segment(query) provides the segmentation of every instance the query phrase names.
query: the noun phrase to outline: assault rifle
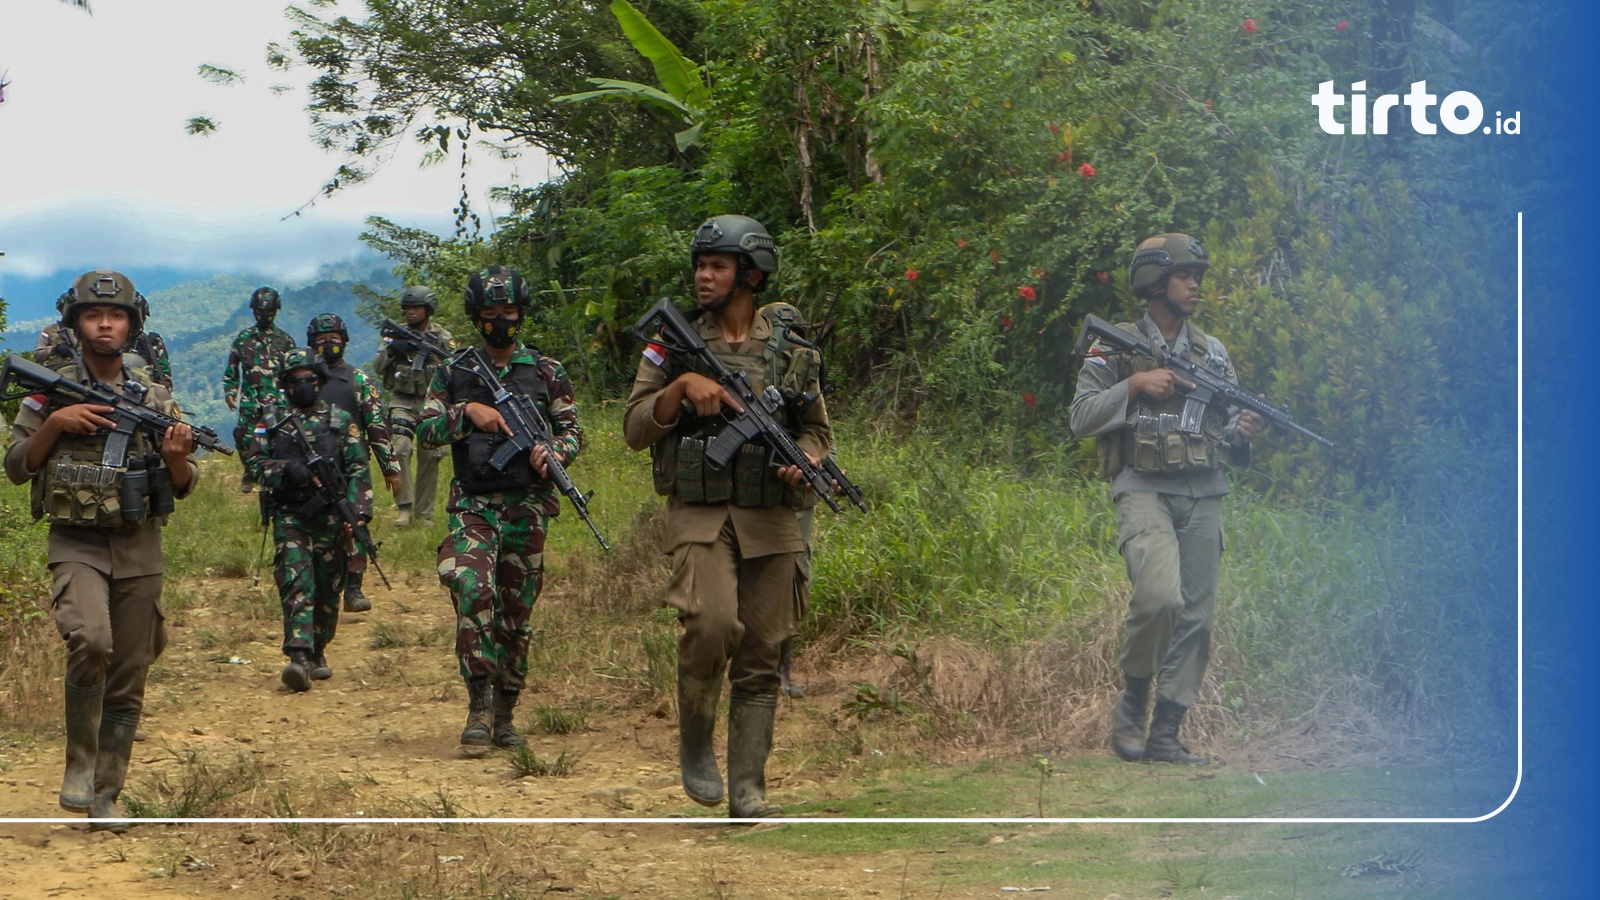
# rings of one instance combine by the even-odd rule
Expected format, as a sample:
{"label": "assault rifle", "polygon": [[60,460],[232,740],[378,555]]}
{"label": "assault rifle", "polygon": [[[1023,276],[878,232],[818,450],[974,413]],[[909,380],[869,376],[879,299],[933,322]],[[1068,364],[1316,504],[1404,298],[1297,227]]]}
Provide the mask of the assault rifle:
{"label": "assault rifle", "polygon": [[[1074,348],[1075,354],[1099,357],[1124,354],[1154,358],[1158,364],[1194,384],[1192,388],[1177,388],[1187,398],[1176,429],[1183,433],[1198,434],[1201,429],[1201,419],[1208,405],[1218,398],[1226,404],[1254,411],[1276,426],[1287,429],[1331,449],[1332,442],[1295,423],[1286,406],[1273,404],[1252,394],[1218,374],[1187,359],[1153,348],[1146,340],[1090,314],[1085,320]],[[1098,340],[1100,347],[1089,349],[1090,336]]]}
{"label": "assault rifle", "polygon": [[[492,393],[492,404],[501,415],[509,429],[510,435],[491,457],[490,464],[502,472],[516,457],[528,455],[536,445],[548,445],[553,439],[553,434],[543,415],[530,398],[511,392],[502,384],[493,365],[478,347],[470,347],[454,355],[450,365],[478,378]],[[588,502],[595,492],[581,493],[575,485],[562,464],[551,451],[547,457],[547,474],[556,487],[572,504],[578,515],[591,531],[603,550],[608,551],[612,548],[594,525],[588,510]]]}
{"label": "assault rifle", "polygon": [[288,432],[305,456],[305,463],[311,474],[312,484],[320,490],[323,498],[333,506],[350,530],[355,541],[366,553],[373,567],[378,573],[386,588],[393,588],[378,563],[378,545],[373,539],[367,526],[361,522],[348,495],[348,482],[336,459],[318,454],[312,443],[308,440],[291,414],[270,426],[268,432]]}
{"label": "assault rifle", "polygon": [[435,357],[442,361],[452,357],[452,350],[432,334],[417,331],[404,324],[385,317],[380,329],[380,335],[390,339],[407,341],[415,345],[416,349],[412,356],[410,367],[413,372],[421,372],[425,367],[429,358]]}
{"label": "assault rifle", "polygon": [[[727,466],[745,443],[760,437],[776,454],[781,463],[799,468],[815,493],[835,512],[842,510],[835,496],[843,494],[862,511],[867,511],[862,493],[844,474],[830,457],[815,466],[775,416],[786,403],[776,387],[770,385],[760,393],[755,392],[744,372],[731,371],[709,348],[692,325],[668,298],[661,298],[634,326],[634,333],[640,340],[664,346],[669,352],[692,355],[701,360],[716,377],[717,382],[740,401],[745,411],[728,419],[728,427],[709,443],[705,451],[707,462],[718,470]],[[836,493],[833,486],[835,482],[840,486]]]}
{"label": "assault rifle", "polygon": [[[142,430],[159,441],[170,427],[185,423],[181,418],[168,415],[144,403],[148,389],[133,380],[126,381],[122,394],[102,383],[83,384],[13,353],[6,356],[0,371],[0,400],[13,400],[41,392],[62,405],[86,404],[112,407],[113,411],[105,416],[115,423],[107,439],[101,462],[101,466],[122,467],[127,457],[128,447],[135,431]],[[202,448],[231,456],[234,450],[222,444],[216,432],[207,426],[191,425],[195,443]]]}

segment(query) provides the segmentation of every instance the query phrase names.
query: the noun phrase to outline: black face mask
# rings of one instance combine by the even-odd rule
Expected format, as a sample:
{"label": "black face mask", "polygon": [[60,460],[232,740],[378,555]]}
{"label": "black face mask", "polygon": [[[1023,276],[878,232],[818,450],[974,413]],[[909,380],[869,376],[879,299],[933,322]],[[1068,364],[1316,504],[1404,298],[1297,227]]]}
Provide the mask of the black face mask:
{"label": "black face mask", "polygon": [[521,319],[510,319],[502,317],[480,319],[479,325],[480,330],[483,334],[485,341],[489,346],[502,349],[513,346],[521,324]]}
{"label": "black face mask", "polygon": [[345,349],[343,343],[331,343],[323,346],[319,351],[320,356],[327,362],[332,363],[338,363],[342,358]]}
{"label": "black face mask", "polygon": [[287,398],[291,405],[297,408],[304,409],[314,406],[319,399],[321,386],[319,381],[294,385],[287,390]]}
{"label": "black face mask", "polygon": [[257,326],[265,330],[273,327],[275,320],[275,313],[261,312],[257,311],[254,315]]}

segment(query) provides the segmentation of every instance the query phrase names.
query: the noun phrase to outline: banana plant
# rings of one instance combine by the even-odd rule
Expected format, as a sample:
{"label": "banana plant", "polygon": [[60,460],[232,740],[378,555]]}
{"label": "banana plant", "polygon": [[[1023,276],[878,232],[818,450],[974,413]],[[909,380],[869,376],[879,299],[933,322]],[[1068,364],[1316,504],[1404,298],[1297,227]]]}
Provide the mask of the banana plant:
{"label": "banana plant", "polygon": [[597,90],[553,97],[553,102],[572,102],[604,97],[621,97],[660,108],[680,117],[687,127],[675,134],[678,151],[682,152],[699,144],[704,123],[703,118],[711,100],[711,92],[698,66],[691,62],[642,14],[628,0],[615,0],[609,6],[633,47],[652,64],[659,86],[608,78],[589,78]]}

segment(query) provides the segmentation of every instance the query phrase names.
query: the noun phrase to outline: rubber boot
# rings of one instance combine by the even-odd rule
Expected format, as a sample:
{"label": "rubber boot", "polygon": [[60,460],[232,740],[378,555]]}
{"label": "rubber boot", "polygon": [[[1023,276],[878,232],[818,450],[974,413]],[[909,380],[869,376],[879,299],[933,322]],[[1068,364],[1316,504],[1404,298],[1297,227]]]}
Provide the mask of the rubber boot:
{"label": "rubber boot", "polygon": [[780,691],[783,695],[793,699],[805,698],[805,691],[793,683],[791,673],[793,658],[793,641],[785,641],[779,667],[780,685]]}
{"label": "rubber boot", "polygon": [[303,692],[309,690],[311,683],[310,671],[312,664],[309,653],[303,649],[295,648],[290,650],[289,661],[282,670],[280,676],[283,684],[295,692]]}
{"label": "rubber boot", "polygon": [[362,584],[364,572],[352,572],[347,574],[343,602],[343,610],[350,613],[365,612],[371,609],[371,602],[362,591]]}
{"label": "rubber boot", "polygon": [[725,668],[718,667],[711,678],[703,679],[692,675],[680,664],[677,676],[681,779],[686,795],[699,805],[714,806],[722,803],[725,795],[722,775],[718,767],[714,746],[714,733]]}
{"label": "rubber boot", "polygon": [[469,707],[465,726],[460,737],[461,755],[470,758],[478,758],[486,755],[492,744],[492,732],[491,687],[489,677],[485,675],[467,678]]}
{"label": "rubber boot", "polygon": [[1151,677],[1137,677],[1125,675],[1125,688],[1119,703],[1114,707],[1111,743],[1116,754],[1125,761],[1135,762],[1143,759],[1146,740],[1146,726]]}
{"label": "rubber boot", "polygon": [[85,687],[69,682],[65,683],[66,765],[59,800],[60,807],[75,812],[89,812],[93,801],[95,769],[98,752],[104,682]]}
{"label": "rubber boot", "polygon": [[1209,765],[1209,759],[1191,754],[1187,747],[1180,743],[1177,735],[1188,708],[1174,702],[1157,697],[1149,738],[1145,742],[1144,759],[1148,761],[1174,763],[1190,765]]}
{"label": "rubber boot", "polygon": [[406,527],[412,524],[413,519],[411,507],[400,507],[395,523],[395,527]]}
{"label": "rubber boot", "polygon": [[731,694],[728,732],[729,812],[731,818],[765,818],[782,816],[782,808],[765,802],[765,765],[772,747],[777,699],[777,694],[753,694],[734,690]]}
{"label": "rubber boot", "polygon": [[134,733],[138,727],[139,713],[107,711],[102,714],[94,776],[94,796],[90,811],[91,818],[105,821],[90,821],[90,831],[107,831],[118,834],[125,833],[133,823],[117,818],[122,812],[117,802],[124,785],[131,757]]}
{"label": "rubber boot", "polygon": [[493,702],[492,741],[495,746],[502,748],[509,748],[525,744],[525,739],[514,726],[514,711],[517,705],[520,691],[497,689],[494,693]]}

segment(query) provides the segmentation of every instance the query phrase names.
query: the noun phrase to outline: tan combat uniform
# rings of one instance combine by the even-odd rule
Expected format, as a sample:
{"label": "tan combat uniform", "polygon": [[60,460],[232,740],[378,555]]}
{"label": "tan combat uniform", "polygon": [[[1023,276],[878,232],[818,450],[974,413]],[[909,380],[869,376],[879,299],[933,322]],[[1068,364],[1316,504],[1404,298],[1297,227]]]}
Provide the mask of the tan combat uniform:
{"label": "tan combat uniform", "polygon": [[[669,497],[662,551],[673,556],[673,572],[665,602],[678,610],[684,630],[679,643],[679,664],[699,679],[712,677],[726,665],[731,688],[745,694],[772,694],[778,690],[782,644],[797,633],[801,555],[806,546],[792,505],[781,501],[773,505],[741,507],[732,501],[705,503],[685,502],[675,493]],[[625,416],[624,435],[629,446],[639,450],[692,431],[696,423],[680,413],[669,422],[657,422],[653,414],[657,395],[670,382],[668,372],[648,355],[640,362]],[[731,369],[745,372],[758,393],[766,387],[774,329],[766,307],[754,317],[749,337],[736,348],[723,339],[714,315],[702,314],[693,324],[714,354]],[[795,442],[814,458],[826,458],[831,446],[831,430],[817,380],[818,368],[812,364],[796,386],[816,398],[803,405]]]}
{"label": "tan combat uniform", "polygon": [[[442,362],[433,358],[419,370],[412,371],[412,359],[419,350],[404,355],[391,353],[390,339],[385,339],[373,363],[373,368],[390,392],[386,404],[386,414],[393,458],[398,462],[402,485],[396,499],[397,509],[410,510],[425,521],[432,521],[436,499],[439,463],[449,451],[447,447],[416,450],[415,430],[424,410],[434,371]],[[453,336],[443,326],[430,320],[426,333],[453,349]],[[415,452],[416,465],[413,473],[412,458]]]}

